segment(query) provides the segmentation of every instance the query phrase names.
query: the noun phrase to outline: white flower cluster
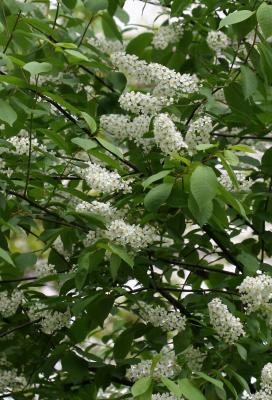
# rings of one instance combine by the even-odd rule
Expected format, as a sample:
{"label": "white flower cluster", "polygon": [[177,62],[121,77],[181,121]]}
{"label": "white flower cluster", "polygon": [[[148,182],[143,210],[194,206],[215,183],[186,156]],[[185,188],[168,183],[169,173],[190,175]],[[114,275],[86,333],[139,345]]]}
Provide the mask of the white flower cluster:
{"label": "white flower cluster", "polygon": [[189,151],[192,155],[196,150],[196,146],[200,144],[206,144],[210,142],[210,134],[213,128],[212,123],[212,119],[208,116],[203,116],[205,117],[201,117],[194,121],[189,124],[189,127],[185,137],[185,141],[188,146]]}
{"label": "white flower cluster", "polygon": [[9,391],[15,391],[23,389],[27,384],[27,382],[26,378],[22,375],[18,374],[18,373],[17,369],[13,368],[9,368],[8,370],[4,370],[0,369],[0,391],[1,393],[5,393]]}
{"label": "white flower cluster", "polygon": [[225,33],[224,33],[221,31],[209,31],[208,35],[207,36],[207,43],[210,48],[215,51],[215,52],[220,54],[224,48],[225,49],[229,44],[229,40]]}
{"label": "white flower cluster", "polygon": [[0,173],[8,176],[9,178],[12,175],[13,171],[13,169],[9,168],[6,167],[6,162],[4,160],[0,159]]}
{"label": "white flower cluster", "polygon": [[[11,153],[12,152],[18,155],[28,155],[29,153],[29,138],[26,137],[14,136],[10,138],[9,137],[8,142],[16,149],[11,149]],[[32,138],[32,145],[31,143],[32,149],[40,146],[36,138]],[[36,152],[34,151],[33,150],[32,155],[36,155]]]}
{"label": "white flower cluster", "polygon": [[144,60],[140,60],[136,55],[129,55],[124,52],[114,53],[111,57],[112,62],[117,69],[125,74],[127,78],[135,80],[146,85],[153,85],[154,87],[152,94],[153,96],[162,97],[168,97],[171,102],[173,97],[178,98],[198,91],[200,84],[196,75],[185,74],[181,74],[167,67],[157,63],[148,63]]}
{"label": "white flower cluster", "polygon": [[138,251],[147,247],[154,242],[158,240],[158,236],[154,227],[147,225],[141,227],[140,225],[130,224],[121,219],[116,219],[110,223],[107,227],[107,229],[104,233],[105,237],[114,242],[123,246],[129,245],[133,250]]}
{"label": "white flower cluster", "polygon": [[102,202],[94,200],[90,203],[85,201],[82,202],[77,204],[75,210],[78,212],[91,212],[99,215],[104,218],[107,222],[109,222],[115,219],[122,217],[124,213],[122,210],[118,210],[117,208],[113,207],[111,203],[109,201],[107,202]]}
{"label": "white flower cluster", "polygon": [[124,46],[120,41],[116,40],[112,40],[106,39],[101,36],[97,36],[96,38],[89,38],[88,40],[88,44],[89,44],[95,48],[100,50],[100,51],[105,53],[109,55],[113,53],[122,51],[124,48]]}
{"label": "white flower cluster", "polygon": [[45,304],[38,302],[32,305],[31,305],[28,311],[28,315],[31,321],[36,321],[39,323],[41,331],[48,335],[52,334],[56,331],[61,329],[65,327],[69,328],[71,317],[70,310],[68,309],[63,313],[58,311],[54,311],[46,308]]}
{"label": "white flower cluster", "polygon": [[181,331],[185,330],[186,322],[186,317],[181,315],[179,312],[174,311],[170,311],[160,306],[153,306],[141,301],[139,303],[140,307],[139,314],[142,319],[156,327],[161,327],[163,331],[168,332],[174,331],[176,330]]}
{"label": "white flower cluster", "polygon": [[119,101],[120,107],[126,111],[131,112],[135,114],[141,114],[154,115],[161,111],[162,108],[167,106],[173,103],[173,99],[169,99],[166,97],[159,97],[153,96],[149,93],[143,94],[145,93],[132,91],[130,92],[125,92],[120,96]]}
{"label": "white flower cluster", "polygon": [[228,310],[227,306],[222,303],[221,299],[215,297],[208,305],[210,320],[213,327],[218,335],[225,343],[229,344],[233,344],[237,342],[240,336],[244,336],[245,334],[242,323],[241,323],[239,318],[234,317]]}
{"label": "white flower cluster", "polygon": [[[236,173],[236,177],[239,184],[239,190],[244,192],[248,192],[253,183],[252,179],[246,179],[246,176],[244,172],[240,171],[239,171],[237,172]],[[223,169],[219,178],[219,181],[224,187],[226,189],[229,191],[234,191],[238,189],[233,185],[233,184],[228,174]]]}
{"label": "white flower cluster", "polygon": [[189,346],[183,353],[185,356],[188,367],[192,370],[190,371],[197,372],[201,371],[203,364],[204,361],[206,357],[206,353],[200,351],[200,349],[198,347],[194,348],[193,346]]}
{"label": "white flower cluster", "polygon": [[131,120],[128,117],[121,114],[109,114],[107,115],[102,115],[100,118],[100,125],[102,129],[111,134],[115,137],[120,140],[124,140],[128,139],[134,141],[138,145],[146,145],[146,139],[143,139],[143,135],[149,131],[150,121],[151,123],[151,117],[147,115],[140,115]]}
{"label": "white flower cluster", "polygon": [[156,144],[160,147],[162,152],[166,155],[171,155],[179,152],[182,148],[186,148],[187,146],[182,137],[180,133],[176,128],[174,123],[171,119],[167,114],[160,114],[155,117],[154,122],[154,136]]}
{"label": "white flower cluster", "polygon": [[[152,396],[152,400],[178,400],[178,398],[172,395],[171,395],[168,393],[164,393],[162,394],[153,394]],[[179,398],[181,400],[184,398],[180,397]]]}
{"label": "white flower cluster", "polygon": [[126,193],[131,192],[131,188],[128,181],[124,181],[118,173],[114,171],[109,171],[105,168],[97,164],[92,162],[88,162],[88,168],[83,168],[78,170],[78,173],[86,182],[93,190],[107,194],[111,194],[115,192],[122,191]]}
{"label": "white flower cluster", "polygon": [[181,24],[181,22],[174,22],[173,24],[160,26],[156,32],[154,34],[152,42],[153,46],[157,49],[159,49],[164,50],[169,44],[177,42],[179,40],[183,33],[183,28]]}
{"label": "white flower cluster", "polygon": [[4,317],[10,317],[14,315],[22,301],[23,296],[21,291],[15,289],[10,295],[7,290],[0,292],[0,314]]}
{"label": "white flower cluster", "polygon": [[144,377],[152,376],[155,380],[159,380],[163,377],[170,378],[175,376],[180,371],[180,367],[177,365],[174,353],[172,352],[162,352],[160,360],[157,363],[152,373],[151,370],[152,364],[152,360],[144,360],[137,364],[131,366],[128,370],[126,376],[131,381],[136,381]]}
{"label": "white flower cluster", "polygon": [[54,265],[50,264],[45,260],[41,260],[36,264],[35,269],[35,271],[38,277],[43,277],[52,274],[56,273],[56,270]]}
{"label": "white flower cluster", "polygon": [[96,231],[90,230],[87,234],[83,241],[83,245],[86,247],[88,247],[94,244],[95,241],[98,236],[98,232],[100,231]]}
{"label": "white flower cluster", "polygon": [[272,363],[267,363],[263,368],[261,374],[261,390],[250,396],[250,400],[272,400]]}
{"label": "white flower cluster", "polygon": [[263,316],[267,318],[267,323],[272,327],[272,305],[270,301],[272,297],[272,277],[265,274],[262,274],[255,277],[246,277],[243,281],[238,288],[238,290],[241,295],[241,300],[246,308],[246,312],[249,314],[253,312],[259,312]]}

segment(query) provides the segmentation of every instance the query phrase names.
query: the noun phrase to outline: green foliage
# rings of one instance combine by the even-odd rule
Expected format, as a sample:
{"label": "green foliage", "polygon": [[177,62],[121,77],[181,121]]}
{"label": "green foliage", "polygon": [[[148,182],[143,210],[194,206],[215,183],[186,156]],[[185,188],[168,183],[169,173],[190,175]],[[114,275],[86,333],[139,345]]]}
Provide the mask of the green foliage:
{"label": "green foliage", "polygon": [[[241,400],[245,393],[263,395],[262,368],[271,361],[271,276],[272,236],[270,230],[272,218],[272,90],[272,6],[270,1],[162,0],[127,2],[120,0],[1,0],[0,5],[0,338],[0,397],[16,400],[39,399],[79,400],[114,399],[158,400],[172,398],[191,400]],[[130,22],[136,3],[144,17],[155,9],[154,22],[143,31]],[[213,319],[209,303],[219,297],[218,319],[223,325],[220,330]],[[240,285],[246,281],[255,310],[247,307]],[[232,341],[226,340],[239,326],[243,331]],[[164,23],[160,27],[156,16],[162,14]]]}

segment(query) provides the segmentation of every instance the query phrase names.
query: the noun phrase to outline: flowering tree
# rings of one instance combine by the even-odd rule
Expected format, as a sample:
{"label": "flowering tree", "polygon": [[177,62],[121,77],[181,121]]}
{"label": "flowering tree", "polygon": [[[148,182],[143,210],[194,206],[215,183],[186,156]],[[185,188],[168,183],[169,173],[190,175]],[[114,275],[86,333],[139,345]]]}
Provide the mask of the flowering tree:
{"label": "flowering tree", "polygon": [[[271,141],[272,27],[272,5],[261,1],[171,0],[151,1],[161,13],[163,23],[141,33],[132,29],[122,0],[2,0],[0,6],[0,117],[1,123],[0,158],[0,244],[0,399],[49,399],[90,400],[94,399],[189,400],[272,399],[271,329],[272,325],[271,224],[272,150],[268,147]],[[148,2],[142,3],[144,14]]]}

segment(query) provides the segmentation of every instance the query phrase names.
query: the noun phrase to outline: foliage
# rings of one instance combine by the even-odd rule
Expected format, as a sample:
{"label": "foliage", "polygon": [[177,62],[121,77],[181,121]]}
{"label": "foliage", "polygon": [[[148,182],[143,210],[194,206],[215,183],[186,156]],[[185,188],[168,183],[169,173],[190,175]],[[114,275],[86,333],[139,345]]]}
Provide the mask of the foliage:
{"label": "foliage", "polygon": [[25,399],[162,399],[213,400],[242,399],[248,391],[257,399],[271,399],[271,305],[272,281],[271,274],[272,168],[271,137],[272,111],[272,4],[259,1],[202,0],[194,3],[182,0],[143,1],[143,14],[150,2],[164,15],[164,23],[140,33],[131,26],[122,0],[2,0],[0,6],[0,118],[1,122],[0,155],[0,275],[0,398]]}

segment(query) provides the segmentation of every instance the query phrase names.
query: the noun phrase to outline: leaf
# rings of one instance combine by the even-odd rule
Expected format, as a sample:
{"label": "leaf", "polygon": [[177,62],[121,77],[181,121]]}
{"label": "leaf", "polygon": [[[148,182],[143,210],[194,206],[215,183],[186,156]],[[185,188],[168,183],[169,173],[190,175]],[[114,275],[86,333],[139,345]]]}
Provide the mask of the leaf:
{"label": "leaf", "polygon": [[149,177],[142,182],[142,184],[144,188],[145,189],[152,183],[163,178],[171,173],[171,170],[163,170]]}
{"label": "leaf", "polygon": [[110,270],[112,278],[115,281],[117,279],[119,268],[121,264],[121,258],[115,254],[112,254],[110,260]]}
{"label": "leaf", "polygon": [[163,183],[150,190],[147,194],[144,199],[144,205],[145,207],[148,211],[153,212],[157,211],[162,204],[166,201],[170,194],[172,190],[173,184],[171,183]]}
{"label": "leaf", "polygon": [[[266,175],[271,176],[272,176],[272,147],[268,149],[267,149],[263,155],[261,161],[262,169]],[[1,106],[0,109],[1,111]]]}
{"label": "leaf", "polygon": [[9,103],[1,99],[0,100],[0,119],[5,122],[11,126],[13,125],[17,118],[17,114],[9,104]]}
{"label": "leaf", "polygon": [[114,20],[110,14],[106,12],[105,11],[102,15],[102,25],[105,36],[111,39],[116,39],[122,41],[122,36]]}
{"label": "leaf", "polygon": [[124,359],[129,352],[130,351],[134,335],[132,331],[126,330],[119,335],[115,342],[113,350],[113,354],[116,361]]}
{"label": "leaf", "polygon": [[208,375],[202,372],[195,372],[195,374],[201,377],[212,384],[220,389],[224,390],[224,386],[222,382],[222,381],[219,380],[211,377]]}
{"label": "leaf", "polygon": [[250,395],[251,392],[249,386],[246,380],[240,375],[233,370],[229,368],[229,370],[231,374]]}
{"label": "leaf", "polygon": [[73,57],[78,60],[85,61],[89,61],[89,59],[84,55],[80,52],[76,50],[68,49],[67,48],[64,52],[69,55]]}
{"label": "leaf", "polygon": [[95,120],[87,113],[85,112],[81,112],[81,115],[84,119],[88,125],[88,128],[89,126],[91,132],[94,133],[96,131],[97,127]]}
{"label": "leaf", "polygon": [[237,343],[235,345],[239,354],[240,355],[242,359],[246,361],[247,359],[247,350],[241,345]]}
{"label": "leaf", "polygon": [[236,24],[245,20],[251,17],[251,16],[255,13],[249,10],[239,10],[241,11],[236,11],[232,13],[231,13],[222,20],[220,21],[219,28],[220,29],[225,26],[230,25]]}
{"label": "leaf", "polygon": [[256,153],[256,151],[250,147],[246,145],[230,145],[227,147],[233,150],[244,152],[251,153]]}
{"label": "leaf", "polygon": [[108,246],[109,250],[110,250],[115,254],[117,255],[131,267],[133,267],[134,263],[133,259],[131,258],[125,249],[121,247],[111,243],[109,243]]}
{"label": "leaf", "polygon": [[109,8],[108,7],[108,0],[87,0],[85,7],[91,11],[93,13],[95,13],[101,10]]}
{"label": "leaf", "polygon": [[263,34],[265,38],[272,36],[272,6],[267,4],[268,3],[263,2],[259,7],[257,10],[256,17],[257,15],[257,20],[261,28]]}
{"label": "leaf", "polygon": [[112,153],[116,155],[119,158],[123,159],[123,154],[120,149],[108,141],[103,138],[99,137],[96,137],[97,140],[101,145]]}
{"label": "leaf", "polygon": [[218,188],[218,184],[216,176],[212,168],[205,166],[201,165],[194,169],[190,179],[190,184],[191,192],[194,198],[200,209],[202,208],[203,204],[209,203],[215,196]]}
{"label": "leaf", "polygon": [[253,95],[256,91],[258,86],[258,82],[256,76],[256,74],[248,67],[243,65],[241,66],[242,82],[242,86],[244,95],[246,99]]}
{"label": "leaf", "polygon": [[32,75],[36,75],[49,72],[52,68],[52,66],[50,63],[46,62],[38,62],[34,61],[32,62],[26,63],[23,67],[23,69],[27,71]]}
{"label": "leaf", "polygon": [[171,392],[175,395],[179,397],[181,395],[181,391],[179,385],[178,385],[169,379],[164,377],[162,377],[161,380],[163,383],[169,390]]}
{"label": "leaf", "polygon": [[149,390],[152,385],[152,378],[150,377],[144,377],[135,382],[131,389],[131,391],[134,397],[139,396],[143,394]]}
{"label": "leaf", "polygon": [[71,141],[76,144],[80,147],[86,151],[87,151],[96,147],[97,147],[97,143],[94,140],[82,138],[76,137],[77,138],[73,138]]}
{"label": "leaf", "polygon": [[16,267],[12,259],[7,251],[2,248],[0,248],[0,258],[1,258],[9,264],[13,266],[14,267]]}
{"label": "leaf", "polygon": [[260,268],[260,264],[258,260],[253,255],[248,253],[244,251],[240,251],[242,252],[237,256],[238,261],[240,261],[244,266],[244,271],[245,271],[247,275],[255,275],[256,271]]}
{"label": "leaf", "polygon": [[206,400],[205,396],[202,394],[200,390],[191,383],[189,379],[183,378],[185,379],[181,379],[178,381],[181,394],[187,399],[190,400]]}

